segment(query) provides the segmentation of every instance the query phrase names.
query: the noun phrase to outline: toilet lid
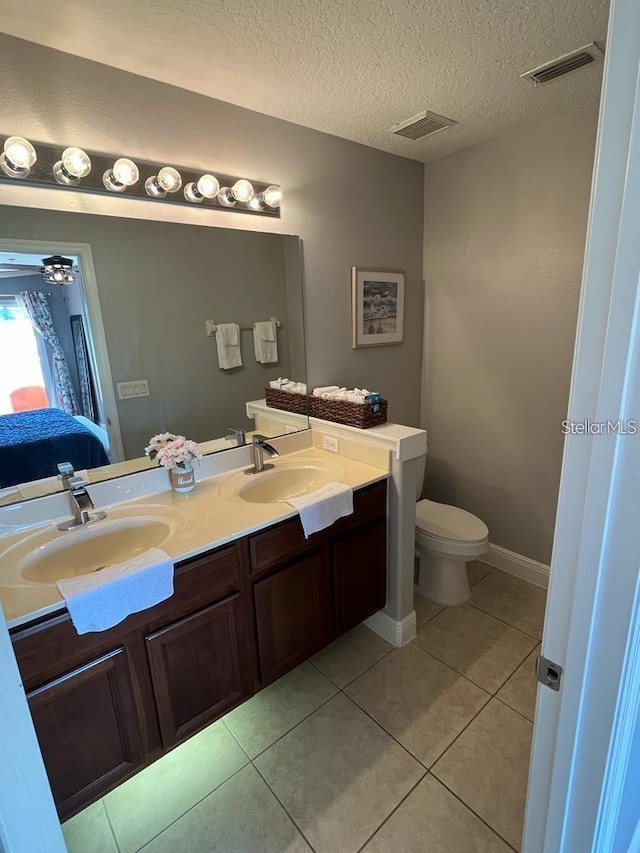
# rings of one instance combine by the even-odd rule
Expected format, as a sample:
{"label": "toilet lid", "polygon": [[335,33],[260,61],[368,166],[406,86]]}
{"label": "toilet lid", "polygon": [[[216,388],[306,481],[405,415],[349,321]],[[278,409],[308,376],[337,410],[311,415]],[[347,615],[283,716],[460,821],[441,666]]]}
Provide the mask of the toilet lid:
{"label": "toilet lid", "polygon": [[471,513],[454,506],[438,503],[426,499],[418,502],[416,506],[416,526],[422,531],[441,538],[470,542],[475,542],[485,539],[488,535],[488,528],[483,522]]}

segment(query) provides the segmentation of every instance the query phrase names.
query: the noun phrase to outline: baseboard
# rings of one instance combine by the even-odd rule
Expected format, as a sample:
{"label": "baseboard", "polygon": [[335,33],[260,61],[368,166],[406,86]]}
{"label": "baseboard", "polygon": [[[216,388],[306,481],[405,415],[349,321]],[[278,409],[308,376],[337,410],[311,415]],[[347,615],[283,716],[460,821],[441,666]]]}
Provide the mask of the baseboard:
{"label": "baseboard", "polygon": [[395,620],[381,610],[374,614],[366,620],[364,624],[388,642],[395,646],[400,647],[409,643],[416,635],[417,630],[416,615],[414,610],[402,620]]}
{"label": "baseboard", "polygon": [[481,557],[482,561],[496,568],[543,588],[548,588],[550,570],[549,566],[491,543],[487,552]]}

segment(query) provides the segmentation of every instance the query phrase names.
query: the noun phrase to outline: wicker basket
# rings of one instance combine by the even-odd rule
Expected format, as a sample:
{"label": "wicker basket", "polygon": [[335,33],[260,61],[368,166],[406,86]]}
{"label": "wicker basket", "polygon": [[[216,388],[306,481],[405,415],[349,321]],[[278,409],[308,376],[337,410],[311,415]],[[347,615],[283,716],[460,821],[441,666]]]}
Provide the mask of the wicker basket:
{"label": "wicker basket", "polygon": [[365,429],[383,424],[387,421],[387,400],[382,400],[376,404],[365,403],[361,404],[340,400],[334,400],[311,396],[311,416],[322,419],[344,424],[361,429]]}
{"label": "wicker basket", "polygon": [[265,398],[267,406],[278,409],[305,415],[309,414],[309,399],[307,395],[289,392],[285,390],[265,387]]}

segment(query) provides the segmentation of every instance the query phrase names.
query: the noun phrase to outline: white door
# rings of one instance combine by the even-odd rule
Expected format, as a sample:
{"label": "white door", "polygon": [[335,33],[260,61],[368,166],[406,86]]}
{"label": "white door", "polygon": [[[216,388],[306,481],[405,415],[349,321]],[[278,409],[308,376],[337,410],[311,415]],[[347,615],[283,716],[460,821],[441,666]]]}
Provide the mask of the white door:
{"label": "white door", "polygon": [[580,310],[568,418],[575,422],[589,421],[597,435],[567,435],[564,457],[542,654],[565,669],[559,692],[539,685],[523,848],[526,853],[589,853],[622,853],[630,848],[635,822],[624,840],[621,834],[624,808],[631,802],[625,793],[637,711],[639,686],[633,644],[640,633],[633,620],[640,606],[637,584],[640,564],[640,360],[638,288],[640,269],[640,5],[639,0],[612,0]]}

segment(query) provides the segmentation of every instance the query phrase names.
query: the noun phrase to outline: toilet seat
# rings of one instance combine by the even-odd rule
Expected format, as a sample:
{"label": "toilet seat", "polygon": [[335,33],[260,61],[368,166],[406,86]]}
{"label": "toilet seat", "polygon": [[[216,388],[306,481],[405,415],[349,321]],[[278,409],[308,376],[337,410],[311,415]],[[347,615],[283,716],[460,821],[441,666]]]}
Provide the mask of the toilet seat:
{"label": "toilet seat", "polygon": [[416,504],[416,531],[424,534],[432,540],[441,540],[469,545],[486,541],[488,537],[488,528],[482,521],[472,514],[457,507],[423,499]]}

